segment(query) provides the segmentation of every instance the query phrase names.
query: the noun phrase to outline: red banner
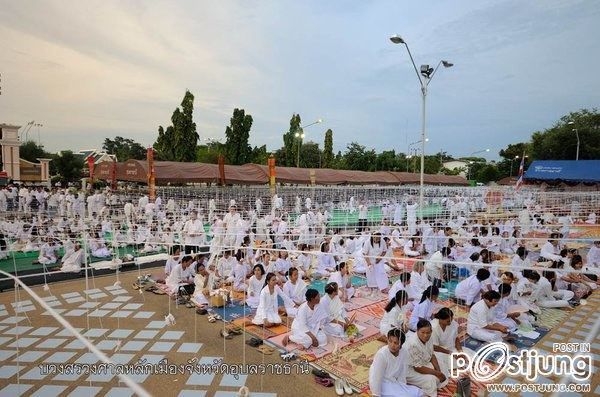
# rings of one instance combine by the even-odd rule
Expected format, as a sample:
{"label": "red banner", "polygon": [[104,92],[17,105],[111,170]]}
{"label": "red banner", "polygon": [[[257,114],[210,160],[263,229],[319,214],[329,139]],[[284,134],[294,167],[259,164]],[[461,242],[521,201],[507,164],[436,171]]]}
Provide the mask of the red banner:
{"label": "red banner", "polygon": [[91,181],[93,181],[94,177],[94,166],[95,162],[94,157],[90,155],[90,156],[87,157],[87,161],[89,172],[89,176]]}
{"label": "red banner", "polygon": [[117,169],[117,164],[116,159],[113,159],[113,162],[111,168],[111,188],[113,191],[116,190],[117,186],[117,181],[116,177]]}

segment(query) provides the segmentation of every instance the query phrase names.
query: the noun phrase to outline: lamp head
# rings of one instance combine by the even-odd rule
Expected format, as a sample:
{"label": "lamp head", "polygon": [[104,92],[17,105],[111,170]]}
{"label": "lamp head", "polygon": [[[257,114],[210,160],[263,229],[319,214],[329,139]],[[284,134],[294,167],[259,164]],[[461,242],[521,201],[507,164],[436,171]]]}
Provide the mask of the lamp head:
{"label": "lamp head", "polygon": [[321,123],[324,121],[320,118],[318,119],[317,119],[316,123]]}
{"label": "lamp head", "polygon": [[300,135],[300,133],[296,132],[295,134],[295,138],[296,136],[298,138]]}
{"label": "lamp head", "polygon": [[490,151],[489,147],[488,149],[485,149],[485,152],[490,152]]}
{"label": "lamp head", "polygon": [[442,65],[447,68],[452,67],[454,64],[453,63],[446,60],[442,60]]}
{"label": "lamp head", "polygon": [[575,124],[574,121],[569,121],[568,120],[567,125],[574,125]]}
{"label": "lamp head", "polygon": [[426,78],[430,78],[434,70],[433,68],[432,68],[428,65],[421,65],[420,69],[421,75],[422,75]]}
{"label": "lamp head", "polygon": [[303,132],[300,136],[303,140],[305,136],[305,135]]}
{"label": "lamp head", "polygon": [[429,142],[429,138],[425,138],[425,142]]}
{"label": "lamp head", "polygon": [[390,37],[390,41],[395,44],[405,44],[405,42],[402,37],[399,36],[399,35],[395,35]]}

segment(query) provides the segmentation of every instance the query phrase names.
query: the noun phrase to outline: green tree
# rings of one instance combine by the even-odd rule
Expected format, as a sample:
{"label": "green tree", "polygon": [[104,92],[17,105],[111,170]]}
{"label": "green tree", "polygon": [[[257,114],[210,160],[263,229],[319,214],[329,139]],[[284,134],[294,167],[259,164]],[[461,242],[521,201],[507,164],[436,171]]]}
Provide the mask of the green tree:
{"label": "green tree", "polygon": [[52,155],[50,153],[46,152],[43,145],[39,145],[32,140],[28,140],[20,146],[20,150],[19,153],[21,158],[30,162],[38,163],[38,158],[52,158]]}
{"label": "green tree", "polygon": [[322,159],[321,164],[322,168],[332,168],[334,160],[333,147],[333,133],[331,129],[328,129],[325,133],[324,143],[324,147],[322,155]]}
{"label": "green tree", "polygon": [[355,142],[351,142],[347,147],[347,149],[344,155],[344,160],[345,168],[352,170],[372,171],[376,169],[377,153],[373,150],[367,150],[366,147]]}
{"label": "green tree", "polygon": [[302,144],[300,155],[300,167],[305,168],[319,168],[319,165],[322,160],[322,154],[318,144],[314,142],[309,141]]}
{"label": "green tree", "polygon": [[398,171],[399,167],[398,159],[394,150],[389,151],[383,151],[377,155],[376,162],[376,171]]}
{"label": "green tree", "polygon": [[61,177],[61,182],[71,182],[76,181],[81,178],[81,173],[84,166],[84,162],[82,158],[76,155],[70,150],[62,151],[61,153],[54,158],[53,162],[56,169],[57,174]]}
{"label": "green tree", "polygon": [[583,160],[590,159],[600,159],[600,114],[597,109],[583,109],[576,112],[572,112],[564,116],[553,126],[542,132],[537,132],[533,133],[531,141],[531,156],[533,160],[573,160],[576,158],[577,146],[577,135],[579,135],[580,142],[579,153],[579,159]]}
{"label": "green tree", "polygon": [[171,118],[172,126],[168,126],[166,130],[159,126],[159,135],[154,145],[158,159],[163,160],[186,162],[190,162],[195,160],[197,153],[197,144],[199,136],[196,130],[196,125],[193,121],[193,107],[194,95],[187,90],[181,103],[181,108],[176,108]]}
{"label": "green tree", "polygon": [[116,155],[118,161],[126,161],[130,159],[142,160],[146,159],[147,152],[146,148],[139,143],[129,138],[125,138],[118,136],[113,139],[105,138],[102,149],[106,152],[110,154]]}
{"label": "green tree", "polygon": [[238,165],[244,164],[250,161],[252,149],[248,142],[249,140],[249,135],[253,120],[251,115],[245,114],[245,110],[234,108],[233,115],[230,120],[230,126],[226,127],[225,134],[226,138],[226,142],[224,146],[224,153],[229,164]]}
{"label": "green tree", "polygon": [[219,154],[223,153],[223,144],[215,141],[207,143],[206,145],[198,145],[196,152],[196,162],[203,163],[214,164],[218,164],[218,158]]}
{"label": "green tree", "polygon": [[338,151],[334,159],[332,168],[337,169],[345,169],[345,162],[344,157],[341,151]]}
{"label": "green tree", "polygon": [[[486,183],[498,180],[500,175],[497,167],[493,164],[484,164],[476,171],[475,175],[475,179],[479,182]],[[471,172],[473,173],[473,169]]]}
{"label": "green tree", "polygon": [[251,153],[249,162],[256,164],[259,164],[266,165],[270,154],[267,150],[266,144],[261,146],[257,146],[253,148]]}
{"label": "green tree", "polygon": [[288,131],[283,135],[284,148],[284,158],[281,165],[292,167],[296,165],[297,159],[298,148],[302,143],[302,139],[299,137],[295,137],[296,133],[300,135],[303,133],[301,126],[301,116],[294,113],[290,121],[290,127]]}

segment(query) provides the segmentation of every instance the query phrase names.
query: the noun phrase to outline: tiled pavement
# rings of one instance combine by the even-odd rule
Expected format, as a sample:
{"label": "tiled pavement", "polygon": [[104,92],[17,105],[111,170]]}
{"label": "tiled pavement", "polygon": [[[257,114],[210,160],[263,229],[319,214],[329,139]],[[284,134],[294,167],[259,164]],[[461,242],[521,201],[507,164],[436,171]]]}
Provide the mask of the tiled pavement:
{"label": "tiled pavement", "polygon": [[[60,325],[34,327],[32,317],[50,315],[28,298],[7,305],[0,305],[0,396],[12,396],[28,395],[48,397],[57,396],[129,396],[134,395],[127,387],[115,386],[114,375],[43,374],[40,370],[39,364],[64,363],[93,364],[99,362],[98,358],[86,349],[82,343]],[[133,364],[142,359],[151,364],[157,363],[170,353],[186,354],[183,363],[194,356],[202,363],[212,363],[222,357],[202,357],[203,343],[182,342],[184,331],[170,330],[158,314],[145,307],[143,303],[133,303],[134,299],[126,290],[119,287],[111,286],[83,291],[43,297],[44,301],[67,319],[89,315],[95,325],[105,319],[126,319],[130,325],[132,320],[137,325],[131,329],[125,326],[115,329],[99,327],[78,330],[116,363]],[[179,396],[213,396],[225,397],[237,395],[237,389],[247,383],[247,376],[234,377],[225,375],[217,379],[215,374],[186,374],[178,392]],[[143,385],[149,375],[132,375],[135,381]],[[252,393],[258,397],[276,397],[275,393]]]}

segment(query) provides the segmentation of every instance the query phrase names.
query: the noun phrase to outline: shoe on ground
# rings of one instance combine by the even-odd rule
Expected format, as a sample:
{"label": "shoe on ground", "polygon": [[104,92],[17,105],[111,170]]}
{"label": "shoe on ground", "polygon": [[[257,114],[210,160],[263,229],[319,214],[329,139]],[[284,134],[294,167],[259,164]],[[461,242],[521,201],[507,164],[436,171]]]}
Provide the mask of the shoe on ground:
{"label": "shoe on ground", "polygon": [[344,394],[344,389],[342,384],[341,379],[336,379],[334,383],[335,389],[336,394],[339,396],[343,396]]}
{"label": "shoe on ground", "polygon": [[348,382],[346,379],[341,379],[343,388],[345,393],[348,395],[352,395],[353,393],[353,391]]}

